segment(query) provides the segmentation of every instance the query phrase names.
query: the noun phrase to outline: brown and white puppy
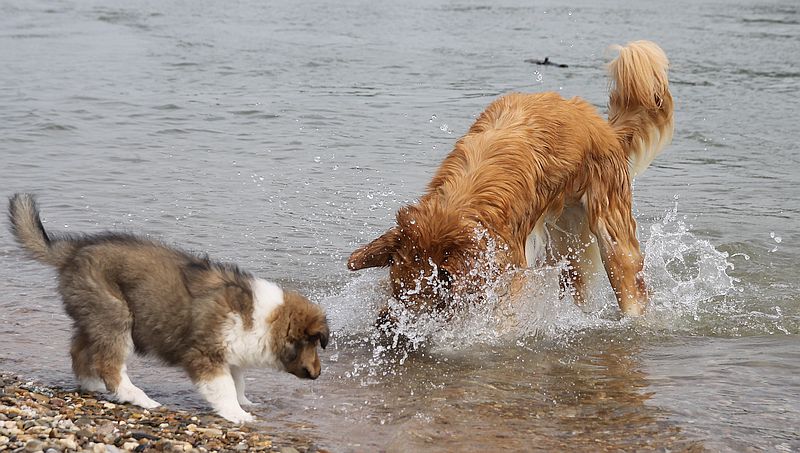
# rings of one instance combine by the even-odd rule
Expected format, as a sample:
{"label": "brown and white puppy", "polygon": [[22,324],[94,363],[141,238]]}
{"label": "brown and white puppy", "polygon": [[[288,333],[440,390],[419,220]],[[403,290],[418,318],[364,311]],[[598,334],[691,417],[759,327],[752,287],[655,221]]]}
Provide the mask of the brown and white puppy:
{"label": "brown and white puppy", "polygon": [[420,201],[400,209],[396,218],[397,225],[370,243],[355,250],[347,263],[351,270],[388,265],[393,295],[414,312],[447,305],[454,295],[474,293],[505,270],[567,260],[568,264],[561,283],[583,302],[588,281],[602,261],[623,313],[639,316],[647,306],[648,296],[642,273],[643,261],[636,235],[636,223],[631,211],[633,177],[642,172],[671,140],[673,129],[673,103],[668,84],[668,60],[662,50],[653,42],[639,41],[617,48],[619,55],[610,64],[611,89],[608,120],[601,117],[593,106],[580,98],[564,99],[556,93],[523,94],[514,93],[503,96],[488,106],[441,164]]}
{"label": "brown and white puppy", "polygon": [[300,294],[282,291],[276,284],[252,276],[233,265],[217,263],[134,235],[111,233],[88,235],[49,234],[43,227],[34,198],[26,194],[17,194],[10,198],[9,211],[12,230],[17,240],[35,259],[55,267],[59,275],[59,288],[66,311],[75,323],[71,351],[73,369],[81,387],[89,391],[110,391],[117,400],[151,408],[160,406],[131,382],[126,372],[126,360],[132,351],[156,356],[169,364],[182,367],[218,414],[233,422],[247,422],[255,419],[240,406],[252,403],[245,398],[243,370],[252,366],[282,369],[302,378],[317,379],[321,370],[316,344],[326,347],[329,335],[325,312]]}

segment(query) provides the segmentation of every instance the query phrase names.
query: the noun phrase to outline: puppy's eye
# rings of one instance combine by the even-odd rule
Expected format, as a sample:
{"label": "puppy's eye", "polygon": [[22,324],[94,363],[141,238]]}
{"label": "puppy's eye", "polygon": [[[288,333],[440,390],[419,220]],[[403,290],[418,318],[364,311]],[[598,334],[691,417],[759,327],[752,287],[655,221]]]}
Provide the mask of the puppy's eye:
{"label": "puppy's eye", "polygon": [[286,362],[292,362],[297,358],[298,354],[298,348],[296,344],[292,343],[288,344],[284,347],[283,354],[283,360]]}

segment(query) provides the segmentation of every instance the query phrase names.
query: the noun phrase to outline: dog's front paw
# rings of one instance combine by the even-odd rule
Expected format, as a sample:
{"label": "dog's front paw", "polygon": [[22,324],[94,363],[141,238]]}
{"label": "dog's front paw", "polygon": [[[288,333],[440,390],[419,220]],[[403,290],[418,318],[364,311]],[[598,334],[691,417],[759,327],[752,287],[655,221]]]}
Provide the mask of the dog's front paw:
{"label": "dog's front paw", "polygon": [[255,417],[251,414],[241,409],[237,411],[232,410],[219,412],[218,415],[234,423],[240,424],[241,423],[247,423],[255,421]]}
{"label": "dog's front paw", "polygon": [[249,405],[253,405],[256,403],[254,403],[247,398],[247,397],[243,395],[237,398],[240,405],[245,406]]}
{"label": "dog's front paw", "polygon": [[149,398],[145,400],[134,403],[141,407],[145,409],[151,409],[156,408],[161,406],[162,405],[158,402]]}

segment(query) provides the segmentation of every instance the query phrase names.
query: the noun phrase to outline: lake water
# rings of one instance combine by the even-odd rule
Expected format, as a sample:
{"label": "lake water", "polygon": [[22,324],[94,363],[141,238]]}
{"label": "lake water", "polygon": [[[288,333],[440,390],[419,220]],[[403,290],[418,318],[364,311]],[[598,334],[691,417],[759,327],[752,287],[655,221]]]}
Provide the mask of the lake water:
{"label": "lake water", "polygon": [[[323,377],[311,383],[270,372],[250,372],[249,387],[263,429],[304,435],[334,451],[450,451],[619,450],[800,451],[800,239],[799,112],[800,84],[800,5],[794,0],[758,1],[595,2],[447,1],[368,2],[72,1],[0,0],[0,193],[27,191],[38,194],[47,228],[65,231],[135,231],[223,259],[305,292],[327,308],[336,337],[323,356]],[[675,140],[635,184],[636,211],[654,303],[643,320],[620,320],[609,287],[598,289],[586,312],[557,297],[554,269],[530,270],[525,305],[505,320],[480,309],[450,324],[427,322],[413,326],[425,344],[411,355],[376,342],[372,326],[379,306],[389,298],[385,269],[349,274],[344,262],[351,251],[391,226],[395,210],[421,194],[434,169],[484,107],[503,92],[552,90],[585,98],[606,110],[605,47],[638,39],[658,41],[671,59],[671,88],[677,104]],[[58,301],[54,271],[25,259],[5,230],[0,237],[0,368],[55,384],[75,386],[68,360],[69,323]],[[154,398],[173,407],[208,410],[182,373],[141,358],[131,366],[133,379]],[[569,68],[541,67],[524,61],[546,57]]]}

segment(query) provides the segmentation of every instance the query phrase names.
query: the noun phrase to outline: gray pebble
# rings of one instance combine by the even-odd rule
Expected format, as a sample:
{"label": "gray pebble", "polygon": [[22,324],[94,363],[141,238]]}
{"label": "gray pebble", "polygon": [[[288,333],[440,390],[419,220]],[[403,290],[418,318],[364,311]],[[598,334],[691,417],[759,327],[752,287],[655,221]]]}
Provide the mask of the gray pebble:
{"label": "gray pebble", "polygon": [[34,452],[43,450],[44,444],[44,442],[34,439],[29,441],[28,441],[25,446],[25,451],[30,452]]}

